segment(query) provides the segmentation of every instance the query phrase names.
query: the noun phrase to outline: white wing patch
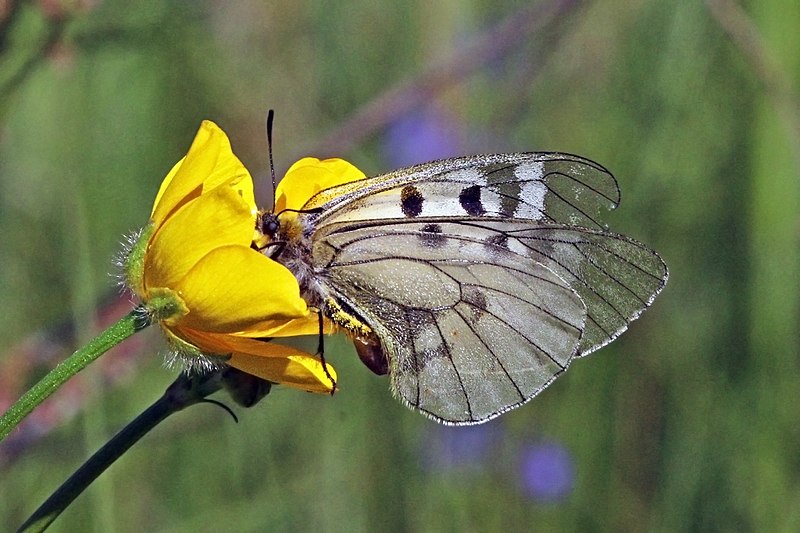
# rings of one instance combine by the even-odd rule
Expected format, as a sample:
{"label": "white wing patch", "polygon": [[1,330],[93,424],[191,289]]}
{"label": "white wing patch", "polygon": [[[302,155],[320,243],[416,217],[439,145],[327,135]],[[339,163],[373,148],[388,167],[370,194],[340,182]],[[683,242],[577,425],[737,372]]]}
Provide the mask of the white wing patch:
{"label": "white wing patch", "polygon": [[477,168],[471,167],[457,170],[445,173],[444,175],[448,181],[458,182],[466,184],[486,184],[486,176],[481,174],[481,173]]}
{"label": "white wing patch", "polygon": [[547,193],[547,187],[543,181],[544,171],[544,166],[542,162],[520,164],[513,173],[521,184],[519,195],[520,202],[513,214],[513,218],[525,218],[533,220],[540,220],[545,212],[545,197]]}

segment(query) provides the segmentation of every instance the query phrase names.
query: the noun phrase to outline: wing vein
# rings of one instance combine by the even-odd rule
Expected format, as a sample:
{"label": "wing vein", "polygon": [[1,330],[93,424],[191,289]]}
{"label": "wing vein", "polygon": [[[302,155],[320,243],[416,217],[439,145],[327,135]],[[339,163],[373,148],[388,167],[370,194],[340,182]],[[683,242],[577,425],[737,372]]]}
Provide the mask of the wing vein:
{"label": "wing vein", "polygon": [[[475,335],[488,352],[489,352],[500,367],[520,397],[521,400],[525,401],[525,396],[517,383],[508,371],[500,358],[491,347],[487,344],[483,338],[473,327],[459,309],[455,308],[454,310],[461,318],[464,323]],[[481,308],[467,301],[463,301],[466,305],[471,306],[482,311],[486,312],[501,322],[507,325],[509,325],[499,318],[487,309]]]}

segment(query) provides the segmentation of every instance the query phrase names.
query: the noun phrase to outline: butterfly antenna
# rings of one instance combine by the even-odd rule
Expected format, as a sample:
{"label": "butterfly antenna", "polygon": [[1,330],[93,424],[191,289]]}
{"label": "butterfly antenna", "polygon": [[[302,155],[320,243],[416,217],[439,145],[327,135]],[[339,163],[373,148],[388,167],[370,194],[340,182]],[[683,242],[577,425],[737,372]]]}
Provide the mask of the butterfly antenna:
{"label": "butterfly antenna", "polygon": [[270,109],[267,114],[266,131],[268,146],[268,153],[272,184],[273,202],[273,208],[269,211],[274,211],[276,186],[276,178],[273,158],[272,141],[272,136],[274,116],[274,110]]}

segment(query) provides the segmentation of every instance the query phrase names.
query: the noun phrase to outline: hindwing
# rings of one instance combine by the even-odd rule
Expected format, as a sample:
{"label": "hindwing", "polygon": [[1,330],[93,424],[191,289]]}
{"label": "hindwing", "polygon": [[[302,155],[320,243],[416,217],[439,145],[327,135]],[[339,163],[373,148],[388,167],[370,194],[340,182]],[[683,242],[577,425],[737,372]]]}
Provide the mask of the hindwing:
{"label": "hindwing", "polygon": [[534,397],[567,367],[577,352],[587,311],[579,295],[547,266],[487,241],[469,226],[457,226],[461,232],[439,231],[435,224],[402,220],[331,226],[314,241],[313,257],[321,280],[336,299],[356,311],[378,336],[389,360],[393,391],[407,404],[442,422],[465,425],[488,420]]}

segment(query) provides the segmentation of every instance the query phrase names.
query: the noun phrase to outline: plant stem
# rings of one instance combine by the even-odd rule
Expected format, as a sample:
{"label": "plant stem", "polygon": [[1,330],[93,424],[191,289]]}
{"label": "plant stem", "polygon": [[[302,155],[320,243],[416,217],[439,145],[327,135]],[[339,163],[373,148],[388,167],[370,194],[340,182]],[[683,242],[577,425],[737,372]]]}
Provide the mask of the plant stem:
{"label": "plant stem", "polygon": [[79,349],[63,361],[30,389],[0,417],[0,442],[4,439],[31,411],[54,392],[70,378],[111,348],[134,333],[149,325],[145,312],[141,308],[137,308],[101,333],[85,346]]}
{"label": "plant stem", "polygon": [[170,415],[198,402],[207,401],[205,397],[220,389],[222,385],[221,373],[217,372],[201,376],[182,374],[169,386],[161,397],[112,438],[89,459],[58,488],[28,519],[17,532],[42,532],[101,474],[142,437]]}

